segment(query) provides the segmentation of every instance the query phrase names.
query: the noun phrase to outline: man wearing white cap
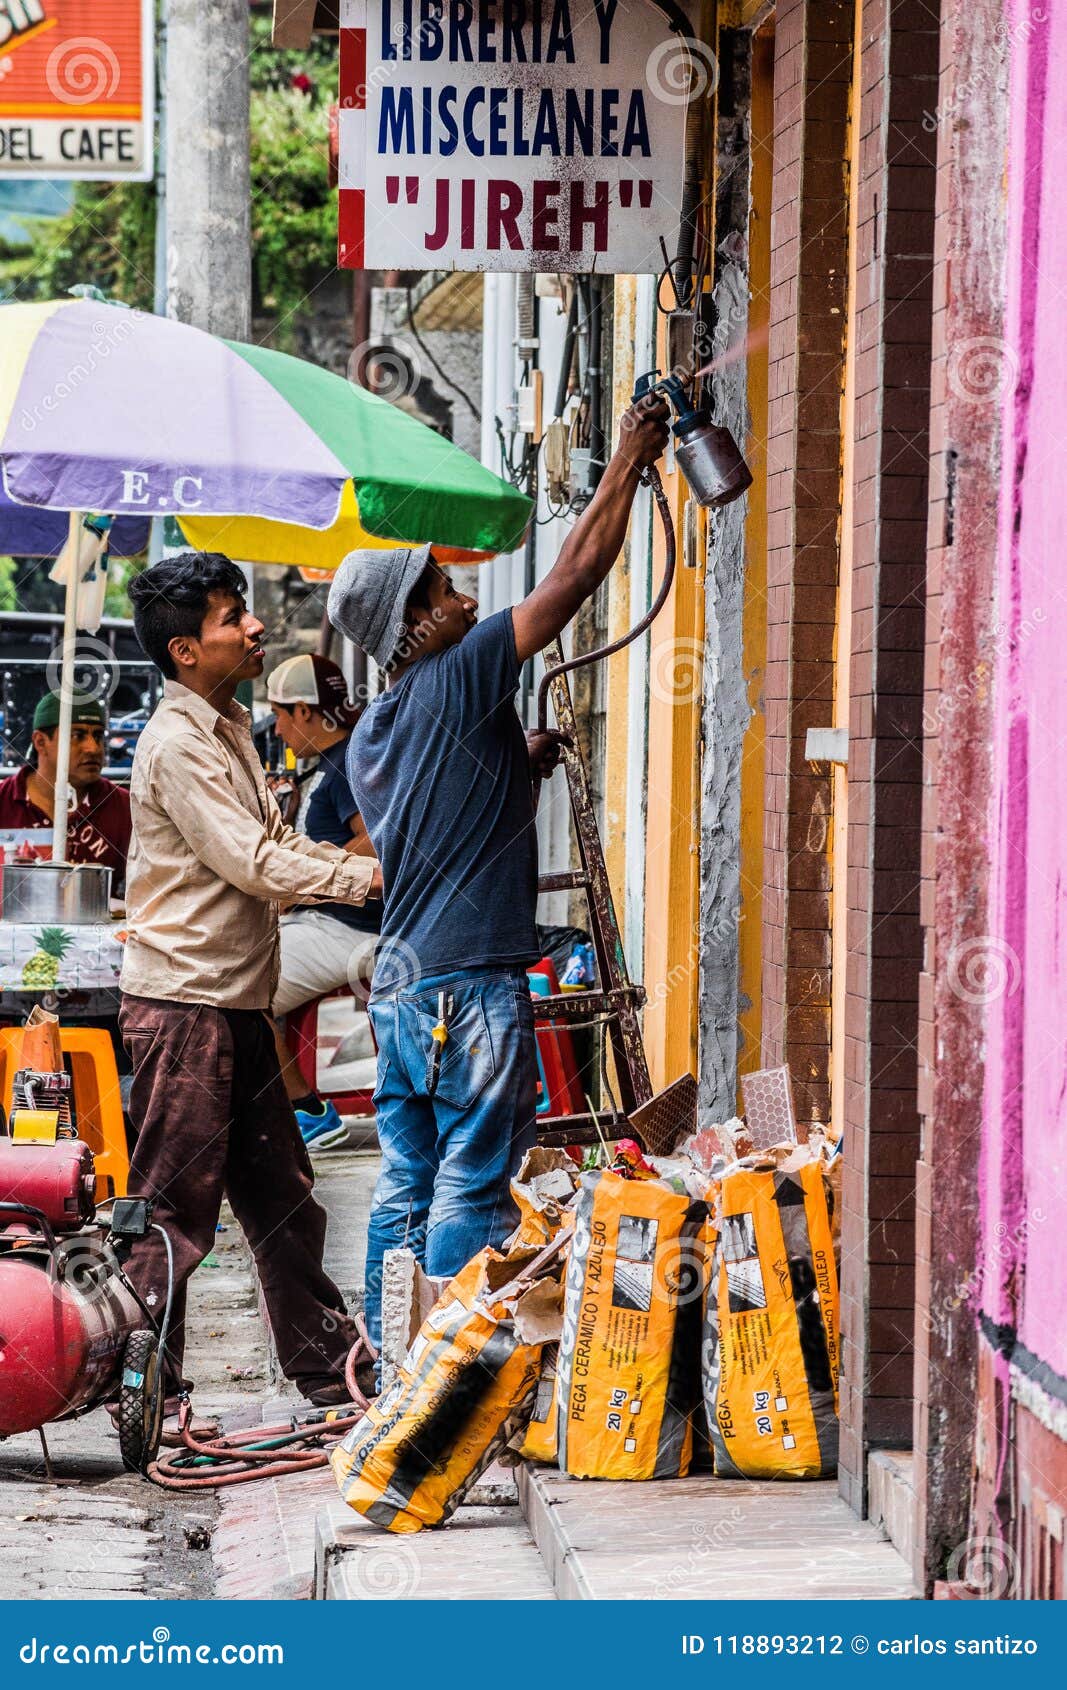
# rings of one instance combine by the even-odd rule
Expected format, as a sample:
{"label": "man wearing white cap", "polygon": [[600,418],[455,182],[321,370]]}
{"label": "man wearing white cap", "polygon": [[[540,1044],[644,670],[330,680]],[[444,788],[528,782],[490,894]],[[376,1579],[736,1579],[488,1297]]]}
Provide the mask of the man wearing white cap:
{"label": "man wearing white cap", "polygon": [[[335,844],[356,855],[375,856],[344,769],[348,744],[360,710],[348,701],[345,678],[337,664],[319,654],[303,654],[287,659],[267,677],[268,700],[275,713],[275,733],[298,759],[318,757],[306,802],[301,807],[300,830],[313,840]],[[365,905],[326,904],[296,909],[282,916],[280,927],[280,976],[271,1007],[276,1021],[310,1000],[370,978],[381,921],[381,904],[376,902]],[[339,1142],[347,1135],[335,1106],[309,1090],[276,1024],[276,1041],[284,1079],[308,1150],[321,1150]]]}

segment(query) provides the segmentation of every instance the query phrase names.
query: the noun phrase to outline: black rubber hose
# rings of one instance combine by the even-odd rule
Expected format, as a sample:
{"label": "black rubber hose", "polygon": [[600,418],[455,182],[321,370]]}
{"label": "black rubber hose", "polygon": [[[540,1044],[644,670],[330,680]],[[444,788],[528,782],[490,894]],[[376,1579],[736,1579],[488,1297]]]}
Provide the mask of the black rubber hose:
{"label": "black rubber hose", "polygon": [[649,627],[663,607],[671,588],[675,571],[675,530],[668,501],[658,471],[651,466],[642,478],[653,492],[664,528],[666,549],[665,569],[657,596],[645,616],[624,635],[611,643],[547,669],[541,681],[538,694],[538,730],[544,732],[547,728],[548,693],[552,682],[558,676],[609,657],[629,645]]}

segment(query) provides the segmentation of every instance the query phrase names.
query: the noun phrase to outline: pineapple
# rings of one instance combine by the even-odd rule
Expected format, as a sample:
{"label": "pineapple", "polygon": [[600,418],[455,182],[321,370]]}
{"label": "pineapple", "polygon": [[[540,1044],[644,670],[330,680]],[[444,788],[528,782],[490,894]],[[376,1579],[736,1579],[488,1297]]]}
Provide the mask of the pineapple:
{"label": "pineapple", "polygon": [[54,989],[58,983],[60,965],[67,951],[73,942],[73,936],[61,927],[45,927],[34,937],[38,948],[28,960],[23,968],[21,982],[24,988]]}

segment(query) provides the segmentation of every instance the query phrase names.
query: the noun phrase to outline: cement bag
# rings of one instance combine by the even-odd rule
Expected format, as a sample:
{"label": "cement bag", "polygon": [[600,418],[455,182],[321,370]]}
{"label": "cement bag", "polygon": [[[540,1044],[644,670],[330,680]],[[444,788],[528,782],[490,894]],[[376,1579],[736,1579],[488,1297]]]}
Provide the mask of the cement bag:
{"label": "cement bag", "polygon": [[756,1478],[825,1478],[835,1473],[838,1455],[838,1288],[826,1184],[821,1164],[792,1157],[792,1165],[729,1172],[722,1178],[718,1237],[708,1298],[703,1351],[704,1398],[717,1476]]}
{"label": "cement bag", "polygon": [[700,1335],[705,1272],[700,1236],[708,1207],[653,1180],[634,1181],[606,1171],[583,1175],[565,1284],[564,1317],[558,1368],[558,1460],[561,1470],[575,1476],[638,1480],[679,1476],[688,1471],[692,1447],[691,1417],[700,1400]]}
{"label": "cement bag", "polygon": [[[510,1442],[525,1429],[538,1380],[542,1343],[524,1339],[523,1302],[544,1292],[538,1283],[513,1308],[495,1298],[493,1289],[514,1278],[513,1260],[487,1249],[474,1258],[447,1287],[427,1317],[388,1391],[372,1405],[331,1454],[331,1463],[343,1500],[364,1517],[394,1532],[407,1533],[444,1523],[460,1504],[467,1491]],[[558,1309],[560,1287],[550,1285]]]}
{"label": "cement bag", "polygon": [[580,1183],[578,1166],[566,1152],[536,1145],[526,1155],[509,1189],[519,1212],[519,1224],[507,1243],[513,1249],[516,1245],[541,1246],[555,1238],[564,1222],[565,1212]]}
{"label": "cement bag", "polygon": [[557,1390],[558,1344],[546,1344],[542,1353],[541,1367],[532,1409],[520,1455],[525,1459],[547,1464],[555,1464],[557,1459]]}

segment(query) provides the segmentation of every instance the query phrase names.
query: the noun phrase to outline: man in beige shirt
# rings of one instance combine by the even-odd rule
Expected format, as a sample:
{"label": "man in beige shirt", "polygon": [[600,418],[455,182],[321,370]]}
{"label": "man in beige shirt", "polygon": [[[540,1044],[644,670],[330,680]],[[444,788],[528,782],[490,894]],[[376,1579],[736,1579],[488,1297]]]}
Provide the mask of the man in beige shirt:
{"label": "man in beige shirt", "polygon": [[[127,879],[128,936],[121,980],[120,1028],[134,1068],[130,1110],[138,1134],[131,1167],[129,1195],[149,1197],[174,1249],[175,1294],[168,1347],[168,1413],[173,1411],[182,1380],[187,1279],[212,1247],[223,1195],[227,1196],[252,1246],[283,1373],[318,1407],[346,1400],[343,1363],[356,1335],[339,1291],[322,1268],[326,1215],[312,1195],[312,1171],[282,1079],[267,1014],[278,975],[278,905],[324,902],[359,904],[382,893],[377,862],[301,836],[284,824],[254,751],[249,713],[234,701],[237,685],[261,675],[264,625],[245,607],[243,575],[222,554],[185,554],[148,568],[129,587],[138,639],[165,676],[164,698],[138,741],[131,781],[133,836]],[[157,1233],[136,1246],[128,1271],[146,1304],[161,1315],[166,1295],[165,1250]]]}

